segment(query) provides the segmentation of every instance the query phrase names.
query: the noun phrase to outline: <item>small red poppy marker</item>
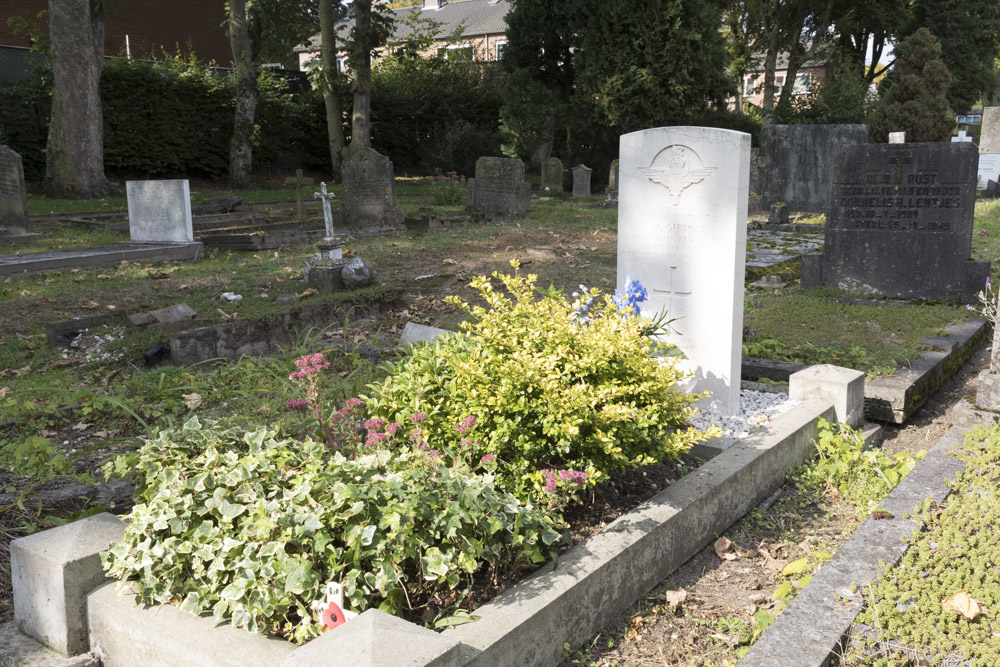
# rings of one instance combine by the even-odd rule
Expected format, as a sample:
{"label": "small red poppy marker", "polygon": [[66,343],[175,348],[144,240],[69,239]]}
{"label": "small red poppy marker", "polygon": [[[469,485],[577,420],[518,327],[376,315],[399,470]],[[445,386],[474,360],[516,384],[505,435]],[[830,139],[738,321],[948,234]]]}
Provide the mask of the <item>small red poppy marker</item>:
{"label": "small red poppy marker", "polygon": [[321,617],[324,627],[324,631],[336,628],[346,622],[345,614],[336,601],[329,601],[325,609],[322,613]]}

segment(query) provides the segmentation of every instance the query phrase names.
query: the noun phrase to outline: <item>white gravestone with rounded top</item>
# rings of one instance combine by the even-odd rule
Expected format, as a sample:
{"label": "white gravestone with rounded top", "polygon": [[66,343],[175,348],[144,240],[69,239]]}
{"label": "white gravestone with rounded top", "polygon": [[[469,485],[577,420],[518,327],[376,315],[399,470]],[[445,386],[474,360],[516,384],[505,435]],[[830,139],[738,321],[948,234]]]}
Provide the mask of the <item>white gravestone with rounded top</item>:
{"label": "white gravestone with rounded top", "polygon": [[144,243],[193,243],[193,228],[190,197],[189,181],[185,179],[177,180],[152,180],[130,181],[126,183],[130,236],[131,242]]}
{"label": "white gravestone with rounded top", "polygon": [[726,415],[739,413],[744,278],[750,161],[750,137],[747,133],[704,127],[665,127],[635,132],[621,136],[620,151],[617,286],[622,289],[627,275],[639,280],[648,290],[648,301],[643,304],[643,315],[654,317],[662,312],[677,320],[670,325],[677,332],[666,337],[688,357],[685,363],[695,374],[692,391],[709,391],[712,395],[701,404]]}

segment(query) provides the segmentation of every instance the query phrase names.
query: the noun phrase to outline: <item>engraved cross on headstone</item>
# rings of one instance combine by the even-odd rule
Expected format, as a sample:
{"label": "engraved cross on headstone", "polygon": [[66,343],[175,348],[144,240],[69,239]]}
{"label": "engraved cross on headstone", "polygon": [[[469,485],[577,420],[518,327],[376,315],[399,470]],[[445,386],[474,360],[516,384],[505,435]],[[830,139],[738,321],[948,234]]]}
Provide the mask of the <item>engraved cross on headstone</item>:
{"label": "engraved cross on headstone", "polygon": [[668,314],[673,316],[673,305],[672,301],[675,294],[682,295],[691,295],[691,289],[684,290],[682,285],[678,285],[675,279],[675,271],[680,267],[670,266],[670,281],[668,289],[663,289],[653,288],[654,294],[668,294]]}
{"label": "engraved cross on headstone", "polygon": [[296,202],[297,218],[303,218],[303,197],[302,193],[303,187],[314,184],[313,178],[304,178],[302,169],[298,169],[294,178],[290,177],[285,179],[285,185],[295,186],[296,190]]}
{"label": "engraved cross on headstone", "polygon": [[903,165],[913,163],[913,156],[911,152],[906,152],[890,158],[887,161],[895,166],[894,181],[897,186],[902,185],[902,179]]}

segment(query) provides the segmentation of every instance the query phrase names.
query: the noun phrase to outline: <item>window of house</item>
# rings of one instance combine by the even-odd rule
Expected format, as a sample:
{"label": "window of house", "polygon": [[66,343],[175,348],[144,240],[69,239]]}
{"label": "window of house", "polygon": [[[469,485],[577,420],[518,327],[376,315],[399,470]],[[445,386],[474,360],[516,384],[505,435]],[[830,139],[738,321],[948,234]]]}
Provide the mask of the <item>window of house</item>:
{"label": "window of house", "polygon": [[812,73],[798,73],[796,76],[793,86],[793,94],[798,95],[804,94],[810,92],[813,81]]}
{"label": "window of house", "polygon": [[437,55],[444,59],[449,60],[472,61],[474,58],[474,48],[472,44],[456,44],[437,48]]}
{"label": "window of house", "polygon": [[774,83],[775,93],[781,92],[785,82],[785,75],[775,75]]}
{"label": "window of house", "polygon": [[503,56],[503,53],[505,49],[507,42],[506,40],[496,41],[496,60],[501,60]]}
{"label": "window of house", "polygon": [[749,75],[745,77],[744,86],[744,96],[754,96],[757,92],[757,75]]}

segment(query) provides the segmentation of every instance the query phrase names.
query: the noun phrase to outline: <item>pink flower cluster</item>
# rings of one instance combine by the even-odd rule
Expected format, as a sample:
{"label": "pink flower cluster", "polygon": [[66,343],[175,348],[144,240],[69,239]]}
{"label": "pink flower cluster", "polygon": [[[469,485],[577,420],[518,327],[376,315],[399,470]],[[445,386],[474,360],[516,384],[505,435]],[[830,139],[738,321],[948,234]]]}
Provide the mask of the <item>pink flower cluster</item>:
{"label": "pink flower cluster", "polygon": [[540,472],[545,476],[545,485],[544,490],[550,493],[556,491],[559,481],[568,482],[582,486],[590,476],[582,471],[571,470],[555,471],[544,469]]}
{"label": "pink flower cluster", "polygon": [[294,360],[294,364],[298,370],[289,375],[289,379],[302,379],[317,374],[323,369],[331,365],[325,359],[322,353],[314,353],[316,354],[306,355]]}
{"label": "pink flower cluster", "polygon": [[309,408],[310,403],[307,400],[295,398],[297,399],[291,399],[286,402],[286,408],[290,410],[294,410],[303,411]]}
{"label": "pink flower cluster", "polygon": [[481,457],[481,462],[491,462],[495,460],[495,455],[491,454],[486,454]]}
{"label": "pink flower cluster", "polygon": [[464,435],[470,428],[476,424],[477,420],[476,415],[469,415],[460,422],[456,424],[456,429],[460,435]]}

